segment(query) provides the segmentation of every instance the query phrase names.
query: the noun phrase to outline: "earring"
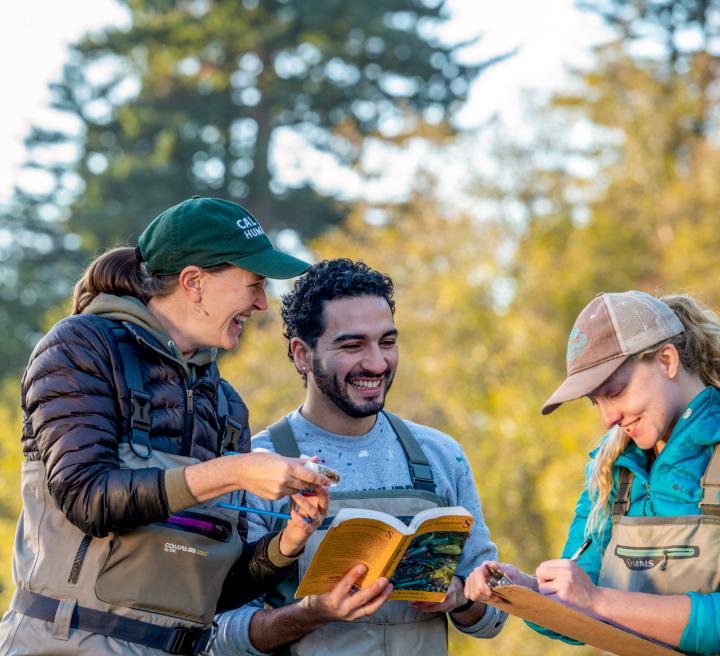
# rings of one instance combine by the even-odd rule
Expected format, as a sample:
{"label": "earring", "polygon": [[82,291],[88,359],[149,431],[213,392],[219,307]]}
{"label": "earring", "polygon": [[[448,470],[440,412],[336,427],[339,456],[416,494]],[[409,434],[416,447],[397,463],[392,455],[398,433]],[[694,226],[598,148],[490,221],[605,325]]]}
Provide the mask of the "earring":
{"label": "earring", "polygon": [[194,311],[199,315],[207,315],[207,314],[204,307],[201,303],[198,303],[194,304]]}

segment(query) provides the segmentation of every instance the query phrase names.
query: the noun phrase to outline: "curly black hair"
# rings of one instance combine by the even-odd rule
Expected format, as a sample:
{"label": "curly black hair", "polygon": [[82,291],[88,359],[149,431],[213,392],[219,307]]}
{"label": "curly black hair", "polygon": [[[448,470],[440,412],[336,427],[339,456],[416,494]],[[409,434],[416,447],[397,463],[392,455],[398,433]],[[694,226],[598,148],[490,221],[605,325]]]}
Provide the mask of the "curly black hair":
{"label": "curly black hair", "polygon": [[375,296],[382,297],[386,300],[393,315],[395,310],[393,282],[390,276],[376,271],[361,261],[354,262],[346,257],[317,262],[306,273],[296,280],[292,291],[282,297],[281,313],[283,321],[283,333],[288,341],[288,358],[294,361],[289,341],[294,337],[298,337],[308,344],[311,348],[315,348],[318,338],[325,329],[323,310],[325,302],[344,297]]}

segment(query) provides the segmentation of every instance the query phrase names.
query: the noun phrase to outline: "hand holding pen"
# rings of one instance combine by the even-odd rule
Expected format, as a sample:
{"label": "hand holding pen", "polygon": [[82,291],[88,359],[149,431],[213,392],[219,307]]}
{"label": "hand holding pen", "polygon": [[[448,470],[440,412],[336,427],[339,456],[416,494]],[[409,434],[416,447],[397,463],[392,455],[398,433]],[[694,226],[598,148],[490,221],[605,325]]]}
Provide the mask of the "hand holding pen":
{"label": "hand holding pen", "polygon": [[570,558],[565,558],[547,561],[540,564],[536,571],[539,592],[544,595],[583,612],[591,612],[597,599],[598,588],[593,582],[588,574],[577,562],[592,544],[592,538],[587,538],[573,554]]}
{"label": "hand holding pen", "polygon": [[580,546],[570,558],[571,561],[577,561],[592,543],[592,538],[588,537]]}

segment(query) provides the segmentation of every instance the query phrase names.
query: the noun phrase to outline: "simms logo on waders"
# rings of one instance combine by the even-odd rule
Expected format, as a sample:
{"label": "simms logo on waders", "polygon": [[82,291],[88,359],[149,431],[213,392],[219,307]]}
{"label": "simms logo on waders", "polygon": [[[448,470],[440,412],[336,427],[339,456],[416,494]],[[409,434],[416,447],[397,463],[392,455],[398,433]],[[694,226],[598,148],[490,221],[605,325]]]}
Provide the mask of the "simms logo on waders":
{"label": "simms logo on waders", "polygon": [[628,569],[636,571],[652,569],[660,563],[660,570],[667,570],[667,562],[671,559],[678,559],[697,558],[701,550],[696,546],[675,546],[642,548],[632,547],[626,547],[619,545],[615,549],[615,555],[623,559]]}

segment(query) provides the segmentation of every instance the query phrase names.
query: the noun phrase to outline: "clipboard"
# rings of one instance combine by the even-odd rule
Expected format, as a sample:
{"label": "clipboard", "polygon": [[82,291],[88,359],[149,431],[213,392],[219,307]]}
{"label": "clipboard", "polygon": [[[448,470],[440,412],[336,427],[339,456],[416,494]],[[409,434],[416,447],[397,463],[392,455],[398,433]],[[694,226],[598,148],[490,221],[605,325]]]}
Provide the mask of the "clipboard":
{"label": "clipboard", "polygon": [[599,648],[618,656],[677,656],[683,654],[666,645],[643,637],[637,634],[594,618],[568,607],[526,587],[513,584],[494,586],[491,591],[501,600],[486,602],[490,605],[550,630]]}

